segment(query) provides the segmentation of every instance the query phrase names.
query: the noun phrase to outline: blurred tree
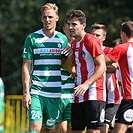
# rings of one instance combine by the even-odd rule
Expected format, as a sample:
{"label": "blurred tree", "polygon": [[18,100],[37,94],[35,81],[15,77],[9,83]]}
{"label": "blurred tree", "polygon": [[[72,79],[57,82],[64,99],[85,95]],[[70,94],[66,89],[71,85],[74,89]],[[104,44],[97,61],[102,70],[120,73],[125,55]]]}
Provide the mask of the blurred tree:
{"label": "blurred tree", "polygon": [[80,9],[84,11],[87,17],[87,24],[86,31],[89,32],[92,24],[96,22],[98,23],[102,23],[106,25],[108,32],[107,39],[105,43],[105,45],[109,45],[109,42],[114,39],[119,37],[119,32],[121,23],[124,21],[131,20],[133,17],[133,9],[132,11],[133,0],[121,0],[123,1],[117,0],[82,0],[57,0],[59,1],[51,0],[52,1],[46,0],[11,0],[13,1],[5,0],[0,0],[0,37],[2,41],[2,51],[1,49],[2,55],[1,61],[2,67],[2,77],[5,84],[6,94],[22,94],[21,72],[22,60],[21,56],[22,52],[22,50],[25,38],[28,34],[42,28],[40,9],[42,5],[48,2],[56,3],[59,8],[59,13],[60,19],[57,25],[57,30],[62,31],[63,22],[67,11],[73,9]]}

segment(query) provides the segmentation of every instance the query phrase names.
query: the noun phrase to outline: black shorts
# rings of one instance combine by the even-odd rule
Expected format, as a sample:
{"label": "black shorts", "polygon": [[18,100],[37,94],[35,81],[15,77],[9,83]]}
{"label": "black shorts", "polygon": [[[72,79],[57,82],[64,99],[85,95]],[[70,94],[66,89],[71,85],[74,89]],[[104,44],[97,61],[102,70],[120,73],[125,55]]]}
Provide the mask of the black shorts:
{"label": "black shorts", "polygon": [[80,103],[74,103],[72,104],[71,113],[71,120],[72,130],[84,130],[87,126],[87,129],[92,129],[96,130],[95,129],[99,130],[103,127],[105,114],[105,104],[107,104],[103,101],[92,100],[88,101]]}
{"label": "black shorts", "polygon": [[120,104],[106,104],[105,113],[105,119],[104,123],[107,123],[109,126],[111,130],[114,126],[115,118],[119,105]]}
{"label": "black shorts", "polygon": [[133,100],[126,100],[124,99],[122,100],[117,112],[116,117],[116,121],[114,122],[118,123],[122,123],[124,124],[131,125],[133,122]]}

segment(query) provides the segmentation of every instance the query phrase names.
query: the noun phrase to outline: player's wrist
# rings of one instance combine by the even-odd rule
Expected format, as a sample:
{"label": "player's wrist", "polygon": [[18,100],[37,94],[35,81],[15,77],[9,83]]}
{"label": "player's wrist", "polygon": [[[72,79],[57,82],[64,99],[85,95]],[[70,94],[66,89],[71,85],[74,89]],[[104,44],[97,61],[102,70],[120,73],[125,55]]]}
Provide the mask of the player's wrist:
{"label": "player's wrist", "polygon": [[88,80],[87,79],[84,83],[89,86],[90,84]]}
{"label": "player's wrist", "polygon": [[29,90],[23,90],[23,94],[29,94]]}

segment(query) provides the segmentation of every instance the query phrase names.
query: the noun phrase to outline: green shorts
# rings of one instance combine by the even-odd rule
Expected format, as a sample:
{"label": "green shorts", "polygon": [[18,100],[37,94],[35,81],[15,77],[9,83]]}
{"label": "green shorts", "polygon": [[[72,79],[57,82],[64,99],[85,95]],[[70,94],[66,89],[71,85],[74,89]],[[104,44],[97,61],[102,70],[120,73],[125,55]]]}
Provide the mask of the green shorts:
{"label": "green shorts", "polygon": [[57,118],[58,120],[59,115],[60,111],[59,113],[59,108],[60,98],[49,98],[33,94],[31,96],[31,105],[29,107],[28,113],[29,123],[36,122],[42,122],[44,127],[45,127],[49,129],[53,129],[56,121]]}
{"label": "green shorts", "polygon": [[72,102],[72,98],[62,98],[60,102],[59,108],[60,110],[60,115],[59,119],[56,120],[56,124],[60,122],[60,120],[65,121],[67,120],[68,123],[72,122],[71,121],[71,108]]}

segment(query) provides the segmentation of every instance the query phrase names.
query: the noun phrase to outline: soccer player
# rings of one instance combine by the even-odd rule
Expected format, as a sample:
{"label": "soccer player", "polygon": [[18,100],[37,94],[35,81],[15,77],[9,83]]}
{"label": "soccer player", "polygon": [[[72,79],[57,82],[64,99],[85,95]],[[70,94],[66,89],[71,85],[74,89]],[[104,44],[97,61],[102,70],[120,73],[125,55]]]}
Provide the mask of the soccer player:
{"label": "soccer player", "polygon": [[133,122],[133,92],[132,94],[133,86],[133,48],[133,21],[125,21],[127,22],[123,22],[121,26],[120,35],[123,43],[116,46],[105,56],[106,62],[108,64],[110,64],[114,62],[118,62],[120,70],[122,81],[122,92],[123,90],[122,100],[117,112],[116,117],[115,126],[113,130],[113,133],[125,133],[128,127],[129,124],[130,126]]}
{"label": "soccer player", "polygon": [[[58,119],[56,121],[56,125],[54,129],[51,129],[51,132],[54,133],[58,132],[59,133],[65,133],[70,132],[71,126],[71,105],[73,101],[74,87],[74,81],[75,69],[73,65],[73,59],[71,65],[68,66],[70,66],[69,70],[64,70],[66,69],[61,68],[61,72],[62,88],[61,99],[59,107],[60,115]],[[70,42],[71,43],[73,39],[69,34],[69,31],[68,31],[66,23],[64,23],[64,25],[63,30],[68,39],[69,46],[71,47],[71,46]],[[43,126],[41,132],[42,133],[44,133],[46,130]]]}
{"label": "soccer player", "polygon": [[[23,59],[22,73],[23,93],[22,103],[25,108],[28,109],[29,126],[29,130],[28,133],[39,133],[41,129],[43,122],[45,128],[49,129],[53,129],[54,128],[56,119],[58,119],[59,115],[59,106],[61,94],[61,70],[62,54],[62,50],[68,46],[68,42],[66,36],[63,34],[55,30],[56,28],[56,23],[57,23],[59,19],[58,12],[58,7],[54,4],[50,3],[46,3],[46,4],[42,6],[41,11],[42,14],[41,19],[43,24],[43,28],[35,32],[28,35],[25,41],[24,48],[22,55]],[[50,133],[50,130],[46,131]]]}
{"label": "soccer player", "polygon": [[105,111],[105,104],[106,96],[105,98],[106,93],[104,87],[104,79],[103,75],[106,70],[106,66],[104,56],[101,48],[100,43],[96,37],[95,36],[85,32],[86,22],[86,17],[83,11],[79,10],[72,10],[67,12],[66,16],[66,20],[70,34],[70,35],[76,39],[72,41],[72,45],[74,52],[74,59],[76,71],[76,86],[74,89],[74,103],[72,103],[71,118],[72,133],[80,133],[78,132],[83,133],[86,127],[91,133],[95,132],[96,133],[100,133],[100,129],[103,127]]}
{"label": "soccer player", "polygon": [[[104,127],[101,131],[101,132],[106,133],[108,133],[110,128],[111,130],[114,126],[114,122],[116,113],[118,109],[120,103],[121,97],[118,81],[117,77],[116,76],[116,72],[116,68],[112,67],[114,66],[107,66],[107,68],[110,68],[108,67],[115,69],[113,72],[113,73],[108,72],[108,69],[107,70],[105,78],[106,86],[106,104],[105,115],[105,119],[104,123],[105,121]],[[112,48],[104,46],[104,42],[106,38],[107,31],[105,25],[96,23],[92,25],[92,28],[91,33],[96,36],[99,40],[101,44],[102,49],[105,55],[109,52]],[[118,67],[116,65],[115,63],[115,67]],[[111,71],[112,71],[112,70],[109,70]]]}
{"label": "soccer player", "polygon": [[[71,128],[71,106],[73,102],[74,88],[75,84],[74,86],[74,77],[70,77],[72,76],[71,73],[75,74],[74,73],[74,70],[72,73],[71,71],[75,69],[73,65],[72,63],[72,65],[69,70],[70,70],[69,72],[62,68],[61,68],[62,90],[61,98],[60,107],[60,116],[58,120],[56,120],[56,123],[58,123],[58,128],[56,125],[57,129],[56,127],[56,132],[61,133],[66,133],[70,132]],[[71,48],[71,43],[73,39],[70,35],[69,31],[68,30],[67,25],[65,22],[64,25],[63,30],[68,39],[68,42]]]}

